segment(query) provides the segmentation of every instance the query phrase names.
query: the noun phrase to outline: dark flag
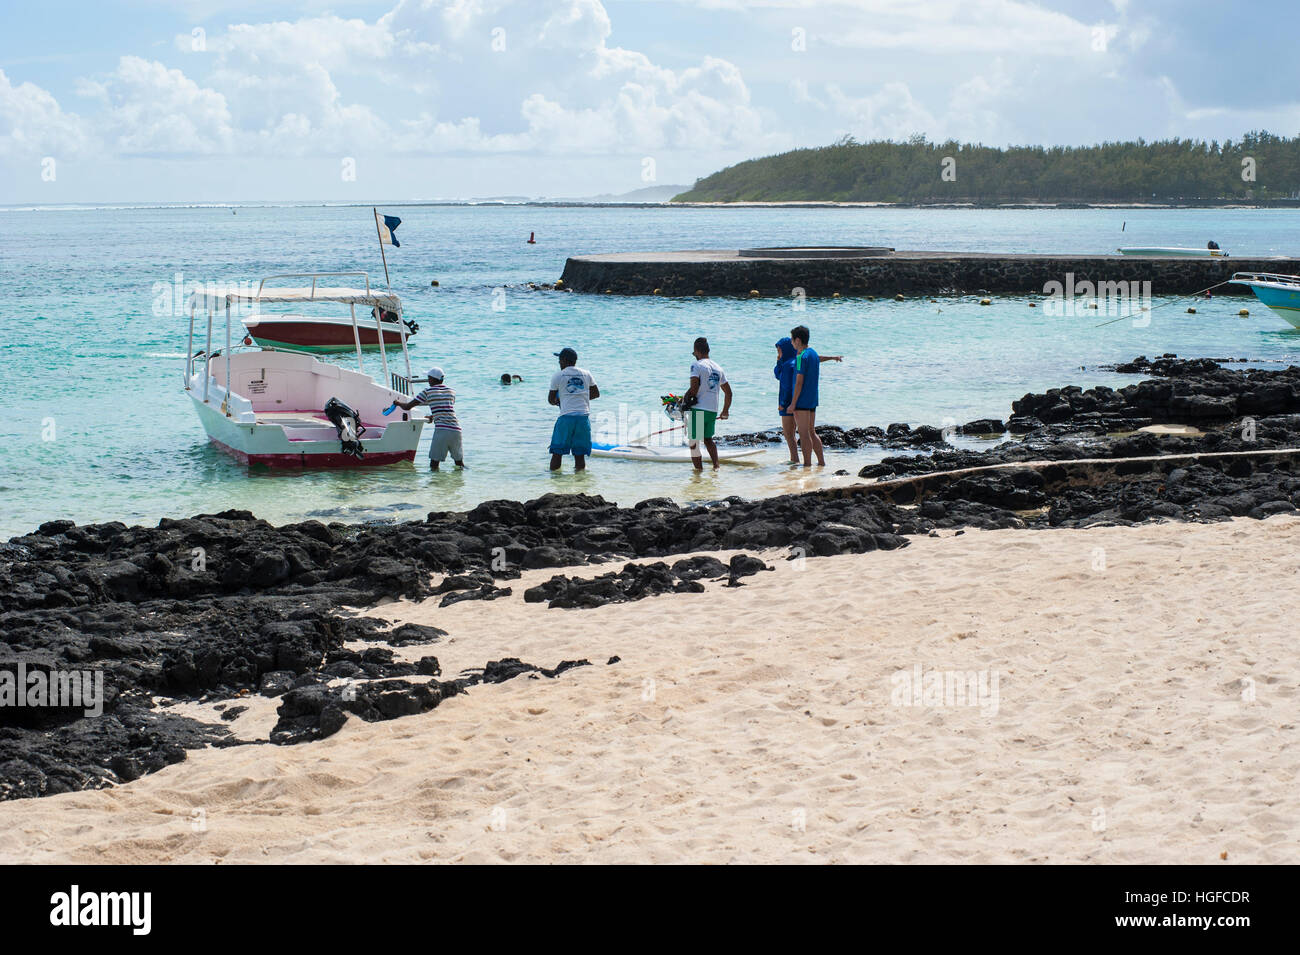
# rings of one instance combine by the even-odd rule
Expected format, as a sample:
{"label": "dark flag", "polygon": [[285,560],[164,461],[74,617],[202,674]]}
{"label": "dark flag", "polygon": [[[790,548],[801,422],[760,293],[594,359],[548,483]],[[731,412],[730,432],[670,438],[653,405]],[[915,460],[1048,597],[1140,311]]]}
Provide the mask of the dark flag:
{"label": "dark flag", "polygon": [[382,225],[380,229],[380,237],[381,243],[391,244],[394,248],[400,248],[400,244],[395,235],[396,228],[400,225],[401,221],[399,217],[384,215]]}

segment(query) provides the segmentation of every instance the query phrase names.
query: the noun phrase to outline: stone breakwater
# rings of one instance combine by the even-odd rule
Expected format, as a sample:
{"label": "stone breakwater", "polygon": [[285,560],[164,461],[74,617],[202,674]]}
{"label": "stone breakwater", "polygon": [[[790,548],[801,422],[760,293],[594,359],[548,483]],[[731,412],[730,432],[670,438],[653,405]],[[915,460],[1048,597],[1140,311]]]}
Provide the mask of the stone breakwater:
{"label": "stone breakwater", "polygon": [[[1300,274],[1300,258],[1178,258],[1107,255],[1052,255],[898,251],[885,256],[861,258],[817,257],[804,258],[741,256],[738,251],[706,251],[623,253],[570,257],[562,275],[563,287],[574,291],[625,295],[712,296],[748,296],[755,291],[766,297],[786,297],[799,287],[809,296],[884,296],[930,294],[1048,294],[1051,283],[1101,283],[1151,282],[1151,295],[1190,294],[1222,282],[1239,270]],[[1251,294],[1245,287],[1228,285],[1217,289],[1215,294]]]}
{"label": "stone breakwater", "polygon": [[[276,527],[241,510],[161,522],[153,528],[55,521],[0,545],[0,673],[101,671],[105,690],[102,716],[88,716],[74,709],[0,707],[0,799],[37,796],[123,783],[184,759],[187,750],[208,745],[247,745],[222,726],[170,714],[166,700],[218,702],[229,716],[251,694],[280,699],[279,720],[266,744],[306,743],[337,731],[347,719],[393,719],[429,710],[476,686],[522,675],[553,678],[588,661],[561,661],[551,668],[507,658],[445,679],[435,655],[397,661],[393,647],[430,648],[448,635],[437,627],[406,624],[393,629],[373,618],[341,614],[339,608],[372,606],[384,598],[492,600],[506,596],[523,568],[574,568],[706,551],[779,549],[793,558],[895,549],[941,529],[1074,527],[1162,520],[1205,521],[1292,513],[1300,501],[1300,371],[1237,370],[1167,356],[1126,366],[1154,377],[1123,389],[1067,387],[1021,398],[1012,408],[1027,430],[981,451],[953,449],[938,428],[822,429],[841,446],[875,441],[908,450],[860,472],[871,483],[751,501],[736,498],[688,507],[660,497],[623,508],[595,496],[550,494],[528,502],[488,501],[467,512],[431,512],[424,521],[385,525],[300,523]],[[703,589],[702,579],[724,578],[735,587],[767,565],[750,553],[724,564],[711,558],[623,566],[619,572],[556,577],[525,592],[523,599],[569,609]],[[1130,430],[1147,421],[1195,426],[1180,435]],[[977,434],[997,433],[1002,421],[971,422]]]}

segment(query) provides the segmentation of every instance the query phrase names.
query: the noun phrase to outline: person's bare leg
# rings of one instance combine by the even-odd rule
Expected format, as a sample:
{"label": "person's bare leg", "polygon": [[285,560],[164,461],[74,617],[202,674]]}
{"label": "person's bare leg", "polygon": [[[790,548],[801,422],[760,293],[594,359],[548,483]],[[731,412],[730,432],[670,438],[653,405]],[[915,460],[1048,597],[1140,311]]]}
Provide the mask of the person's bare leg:
{"label": "person's bare leg", "polygon": [[808,412],[809,424],[809,430],[812,436],[813,450],[820,466],[825,466],[824,449],[821,440],[816,431],[815,426],[816,409],[812,409]]}
{"label": "person's bare leg", "polygon": [[562,456],[557,454],[551,454],[550,471],[556,471],[560,469],[562,465]]}
{"label": "person's bare leg", "polygon": [[574,454],[575,466],[575,472],[585,470],[585,456]]}
{"label": "person's bare leg", "polygon": [[806,410],[795,410],[796,425],[802,450],[802,462],[804,467],[810,467],[812,455],[812,439],[809,434],[810,429],[809,414]]}
{"label": "person's bare leg", "polygon": [[718,469],[720,465],[715,439],[710,438],[706,438],[702,440],[709,453],[713,469]]}
{"label": "person's bare leg", "polygon": [[795,419],[793,415],[789,415],[781,417],[782,430],[789,452],[791,464],[798,464],[798,447],[796,439]]}

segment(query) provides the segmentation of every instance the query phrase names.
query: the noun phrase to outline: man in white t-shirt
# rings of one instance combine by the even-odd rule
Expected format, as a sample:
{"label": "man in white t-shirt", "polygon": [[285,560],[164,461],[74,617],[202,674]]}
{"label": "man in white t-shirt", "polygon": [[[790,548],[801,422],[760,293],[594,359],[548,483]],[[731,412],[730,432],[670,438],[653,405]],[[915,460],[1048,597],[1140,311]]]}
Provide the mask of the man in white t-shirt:
{"label": "man in white t-shirt", "polygon": [[592,375],[587,371],[576,366],[577,354],[573,348],[567,347],[554,354],[559,360],[560,370],[553,375],[548,396],[549,404],[560,407],[560,415],[554,426],[549,450],[551,454],[550,471],[560,470],[564,454],[572,453],[575,460],[575,471],[585,470],[585,457],[591,453],[591,436],[589,416],[590,401],[599,397],[599,390]]}
{"label": "man in white t-shirt", "polygon": [[[684,415],[685,432],[691,451],[692,462],[696,470],[702,470],[702,457],[698,446],[702,440],[709,453],[714,470],[719,467],[718,451],[714,439],[716,420],[727,420],[732,399],[732,390],[721,367],[709,358],[709,345],[706,338],[700,337],[694,341],[694,360],[690,370],[690,386],[686,394],[688,409]],[[718,409],[720,393],[725,399],[720,413]]]}

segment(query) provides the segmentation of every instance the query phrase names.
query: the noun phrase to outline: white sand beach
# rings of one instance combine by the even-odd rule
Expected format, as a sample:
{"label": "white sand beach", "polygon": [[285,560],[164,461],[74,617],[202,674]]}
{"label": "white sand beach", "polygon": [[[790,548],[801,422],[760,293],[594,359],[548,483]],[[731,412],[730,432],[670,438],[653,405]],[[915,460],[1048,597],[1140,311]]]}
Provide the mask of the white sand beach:
{"label": "white sand beach", "polygon": [[[1300,660],[1295,641],[1300,518],[1081,530],[976,532],[917,540],[901,551],[787,562],[769,554],[777,570],[746,579],[745,585],[570,612],[522,602],[523,589],[556,572],[529,572],[507,599],[437,608],[435,601],[387,604],[376,615],[442,626],[452,637],[431,647],[403,648],[405,656],[437,655],[446,676],[510,655],[544,667],[584,656],[594,664],[558,676],[476,687],[426,714],[371,725],[352,718],[336,736],[291,748],[262,745],[193,753],[187,761],[117,789],[0,804],[0,861],[73,863],[420,862],[678,862],[1283,863],[1300,858],[1300,814],[1294,798],[1300,761]],[[997,696],[981,705],[896,705],[894,674],[933,670],[981,672]],[[277,701],[258,698],[233,727],[244,736],[265,738]]]}

